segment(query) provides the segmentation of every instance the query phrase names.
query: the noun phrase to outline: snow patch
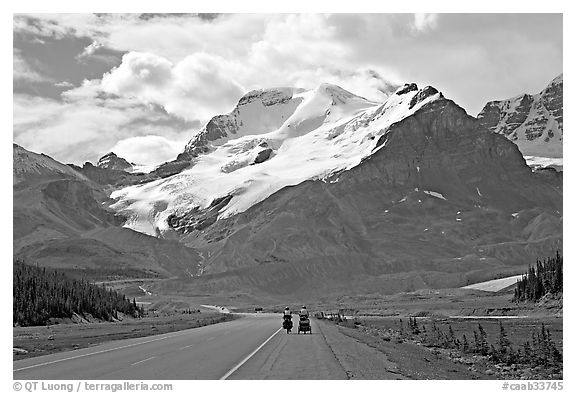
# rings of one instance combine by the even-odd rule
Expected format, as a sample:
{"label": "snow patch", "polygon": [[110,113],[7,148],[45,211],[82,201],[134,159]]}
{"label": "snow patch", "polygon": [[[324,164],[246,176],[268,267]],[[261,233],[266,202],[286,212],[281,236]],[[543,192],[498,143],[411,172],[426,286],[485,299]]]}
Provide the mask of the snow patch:
{"label": "snow patch", "polygon": [[491,292],[497,292],[516,283],[516,281],[521,279],[522,275],[515,275],[513,276],[491,280],[479,283],[468,285],[461,288],[468,289],[473,289]]}
{"label": "snow patch", "polygon": [[561,172],[563,171],[563,158],[537,157],[539,156],[524,156],[527,165],[534,169],[553,168]]}
{"label": "snow patch", "polygon": [[440,199],[447,200],[443,195],[443,194],[433,191],[429,191],[426,190],[422,191],[426,194]]}
{"label": "snow patch", "polygon": [[138,288],[147,296],[151,296],[152,294],[152,293],[144,288],[145,287],[139,286]]}

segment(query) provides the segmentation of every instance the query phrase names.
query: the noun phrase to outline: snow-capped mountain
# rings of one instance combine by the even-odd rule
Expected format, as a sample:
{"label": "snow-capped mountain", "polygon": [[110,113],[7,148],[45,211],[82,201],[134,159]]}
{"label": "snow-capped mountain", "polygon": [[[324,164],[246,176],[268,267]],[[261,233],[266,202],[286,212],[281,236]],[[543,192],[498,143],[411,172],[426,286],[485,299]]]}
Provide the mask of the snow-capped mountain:
{"label": "snow-capped mountain", "polygon": [[225,218],[246,210],[284,187],[298,184],[310,179],[323,179],[333,173],[355,167],[385,144],[384,137],[389,126],[413,114],[426,104],[443,97],[436,89],[429,87],[419,90],[415,84],[407,84],[400,88],[383,103],[376,103],[355,95],[335,85],[323,84],[313,90],[283,88],[252,91],[242,97],[231,114],[214,117],[188,144],[182,156],[192,159],[192,167],[176,175],[142,185],[131,186],[114,192],[111,197],[119,201],[112,207],[129,216],[127,227],[149,234],[156,234],[170,231],[175,224],[174,218],[184,215],[191,210],[210,210],[216,213],[207,219]]}
{"label": "snow-capped mountain", "polygon": [[562,158],[563,122],[563,75],[561,74],[550,82],[548,86],[539,93],[534,95],[524,94],[505,100],[488,102],[479,114],[478,118],[483,126],[497,133],[504,135],[510,140],[517,144],[524,156],[554,158]]}

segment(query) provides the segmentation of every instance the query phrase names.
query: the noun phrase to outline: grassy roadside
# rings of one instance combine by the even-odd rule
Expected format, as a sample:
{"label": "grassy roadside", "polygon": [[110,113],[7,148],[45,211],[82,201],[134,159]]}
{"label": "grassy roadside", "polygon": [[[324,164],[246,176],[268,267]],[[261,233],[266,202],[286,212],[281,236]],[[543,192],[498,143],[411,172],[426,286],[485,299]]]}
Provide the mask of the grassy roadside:
{"label": "grassy roadside", "polygon": [[[544,365],[536,363],[530,364],[518,361],[494,360],[489,356],[474,352],[474,331],[481,323],[487,333],[488,344],[498,347],[500,321],[481,319],[441,319],[419,318],[418,323],[420,333],[416,334],[410,331],[407,319],[400,328],[400,318],[388,317],[357,318],[341,322],[324,320],[326,324],[337,326],[340,332],[386,354],[388,358],[398,366],[398,372],[410,379],[539,379],[554,380],[563,379],[562,362]],[[523,342],[532,340],[532,333],[537,332],[544,323],[551,331],[552,341],[562,349],[562,318],[529,318],[506,320],[501,323],[507,329],[510,346],[517,350]],[[459,339],[463,333],[470,337],[469,349],[464,351],[456,345],[442,345],[442,338],[449,339],[449,331],[454,331],[454,336]],[[434,339],[436,332],[441,332],[440,340]],[[538,355],[534,347],[532,356],[537,360]]]}
{"label": "grassy roadside", "polygon": [[149,336],[204,326],[217,323],[229,321],[237,317],[231,314],[202,313],[200,314],[178,314],[153,317],[146,317],[139,319],[126,319],[121,322],[109,322],[78,324],[63,324],[47,326],[19,327],[13,327],[13,360],[17,360],[94,346],[109,341]]}

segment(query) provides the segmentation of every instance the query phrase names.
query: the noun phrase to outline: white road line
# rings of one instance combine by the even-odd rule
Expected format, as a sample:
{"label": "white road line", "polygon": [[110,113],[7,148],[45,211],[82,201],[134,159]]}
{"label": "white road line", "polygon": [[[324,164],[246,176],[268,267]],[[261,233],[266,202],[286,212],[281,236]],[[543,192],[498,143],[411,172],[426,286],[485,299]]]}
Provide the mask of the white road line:
{"label": "white road line", "polygon": [[166,339],[178,336],[185,334],[190,332],[185,331],[181,333],[149,340],[144,342],[140,342],[119,347],[112,348],[104,350],[89,353],[70,357],[69,358],[59,359],[53,361],[42,363],[37,364],[16,369],[12,370],[15,372],[24,370],[43,366],[61,362],[89,356],[104,353],[126,348],[132,347],[149,343]]}
{"label": "white road line", "polygon": [[215,338],[216,337],[211,337],[206,340],[207,342],[210,341],[214,340]]}
{"label": "white road line", "polygon": [[155,358],[155,356],[149,358],[133,363],[132,364],[132,365],[136,365],[147,361]]}
{"label": "white road line", "polygon": [[257,348],[239,363],[225,374],[224,376],[219,379],[221,380],[225,380],[236,371],[244,364],[262,348],[267,343],[277,334],[282,330],[282,327],[281,327],[276,331]]}

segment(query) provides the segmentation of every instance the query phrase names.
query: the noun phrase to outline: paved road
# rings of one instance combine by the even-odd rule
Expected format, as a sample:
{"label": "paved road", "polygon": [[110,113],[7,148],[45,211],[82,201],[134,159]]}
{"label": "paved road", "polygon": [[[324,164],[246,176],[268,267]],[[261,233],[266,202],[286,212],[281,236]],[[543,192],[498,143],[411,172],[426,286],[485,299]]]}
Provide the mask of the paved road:
{"label": "paved road", "polygon": [[231,321],[203,327],[154,336],[115,341],[89,348],[28,359],[13,362],[13,378],[17,380],[68,379],[110,380],[119,379],[139,380],[222,379],[346,379],[346,374],[334,356],[318,325],[312,320],[313,335],[293,334],[287,335],[284,330],[280,330],[281,316],[272,314],[253,314]]}

